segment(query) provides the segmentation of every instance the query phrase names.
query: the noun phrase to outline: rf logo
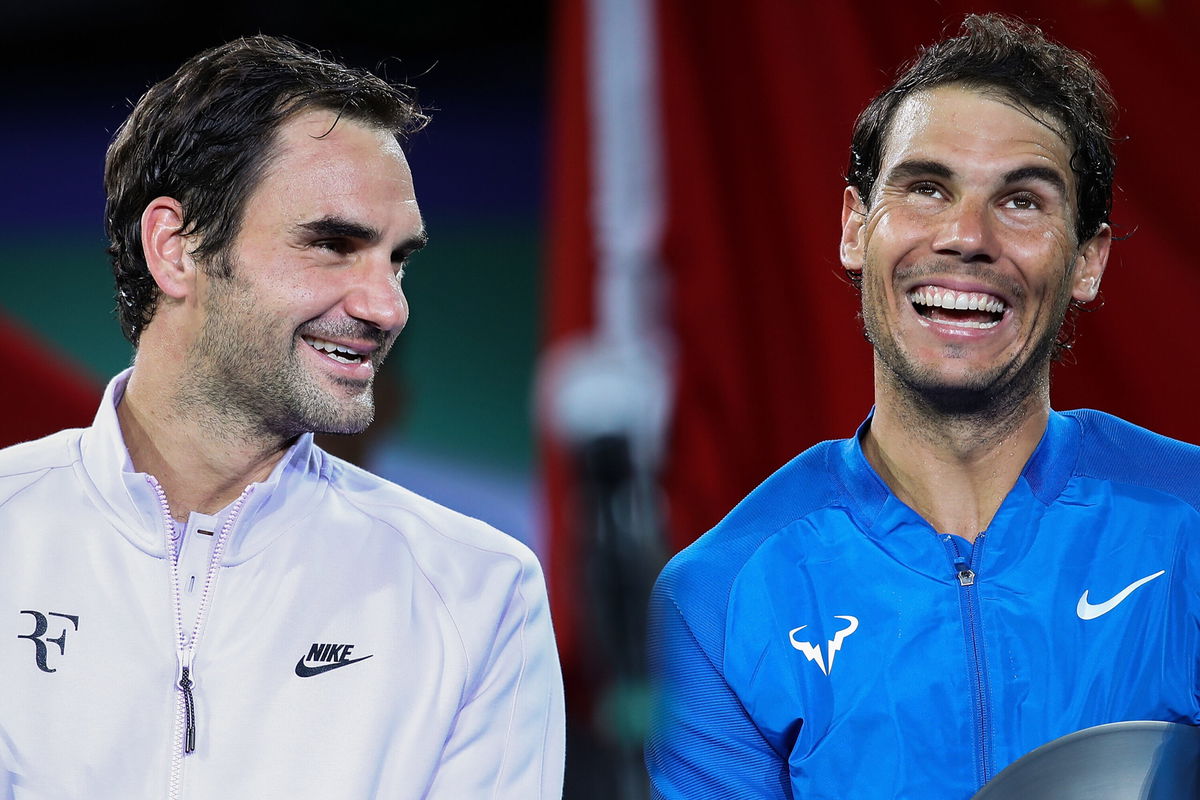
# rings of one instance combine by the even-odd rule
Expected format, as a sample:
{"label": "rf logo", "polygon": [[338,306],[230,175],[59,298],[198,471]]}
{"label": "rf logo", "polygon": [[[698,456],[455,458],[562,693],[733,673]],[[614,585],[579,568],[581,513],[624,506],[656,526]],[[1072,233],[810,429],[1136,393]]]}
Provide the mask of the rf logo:
{"label": "rf logo", "polygon": [[56,668],[51,668],[47,665],[48,643],[56,644],[61,655],[65,655],[65,642],[68,629],[66,623],[62,623],[62,631],[54,638],[44,638],[49,629],[50,617],[60,618],[69,621],[74,630],[78,630],[79,616],[54,612],[46,614],[32,610],[21,610],[20,614],[30,614],[34,619],[34,630],[28,634],[20,635],[16,638],[30,639],[35,647],[35,658],[38,668],[42,671],[48,673],[56,672]]}

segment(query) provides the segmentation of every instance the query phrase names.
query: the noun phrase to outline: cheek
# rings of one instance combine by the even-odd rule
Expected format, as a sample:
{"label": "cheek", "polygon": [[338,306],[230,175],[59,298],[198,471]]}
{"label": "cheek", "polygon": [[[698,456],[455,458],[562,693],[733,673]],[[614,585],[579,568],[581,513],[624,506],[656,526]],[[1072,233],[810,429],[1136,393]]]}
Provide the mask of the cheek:
{"label": "cheek", "polygon": [[1015,262],[1021,267],[1031,287],[1041,285],[1055,291],[1069,285],[1077,257],[1072,239],[1056,229],[1013,237],[1008,248]]}
{"label": "cheek", "polygon": [[274,296],[274,303],[281,311],[294,315],[311,314],[314,309],[322,305],[328,297],[332,297],[336,292],[336,287],[316,270],[303,270],[282,278],[271,291]]}
{"label": "cheek", "polygon": [[876,265],[888,268],[897,266],[905,257],[928,238],[929,222],[926,216],[904,206],[884,207],[872,213],[866,224],[865,243],[867,250],[874,253]]}

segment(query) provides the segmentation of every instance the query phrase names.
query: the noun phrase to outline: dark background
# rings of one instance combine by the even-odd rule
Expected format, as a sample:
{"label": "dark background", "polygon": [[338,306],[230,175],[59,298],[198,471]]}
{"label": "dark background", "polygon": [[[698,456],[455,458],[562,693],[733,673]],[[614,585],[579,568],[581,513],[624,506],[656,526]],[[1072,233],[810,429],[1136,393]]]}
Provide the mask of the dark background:
{"label": "dark background", "polygon": [[309,2],[166,4],[120,0],[104,3],[68,2],[8,4],[0,14],[0,85],[4,99],[0,205],[0,311],[35,335],[99,385],[128,362],[130,353],[111,314],[111,280],[103,250],[102,155],[114,131],[143,91],[198,51],[240,35],[262,32],[291,36],[353,64],[375,69],[417,87],[419,101],[432,109],[433,121],[408,147],[420,202],[432,237],[431,247],[416,260],[405,282],[414,313],[405,337],[403,370],[409,400],[404,439],[415,449],[479,463],[494,471],[525,474],[532,468],[528,389],[537,340],[540,199],[542,195],[547,8],[544,4]]}

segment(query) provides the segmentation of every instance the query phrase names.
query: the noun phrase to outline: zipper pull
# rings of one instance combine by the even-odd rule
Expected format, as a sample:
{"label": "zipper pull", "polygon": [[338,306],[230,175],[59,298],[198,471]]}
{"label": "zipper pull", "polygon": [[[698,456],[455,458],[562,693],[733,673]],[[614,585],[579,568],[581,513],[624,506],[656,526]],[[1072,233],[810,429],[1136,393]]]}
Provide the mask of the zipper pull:
{"label": "zipper pull", "polygon": [[956,576],[961,586],[965,587],[973,585],[975,580],[975,574],[970,568],[966,558],[960,555],[956,555],[954,562],[954,566],[956,571]]}
{"label": "zipper pull", "polygon": [[191,667],[184,664],[181,668],[181,674],[177,687],[183,692],[185,721],[185,734],[184,751],[185,755],[190,754],[195,750],[196,729],[195,718],[195,706],[192,688],[194,684],[191,678]]}

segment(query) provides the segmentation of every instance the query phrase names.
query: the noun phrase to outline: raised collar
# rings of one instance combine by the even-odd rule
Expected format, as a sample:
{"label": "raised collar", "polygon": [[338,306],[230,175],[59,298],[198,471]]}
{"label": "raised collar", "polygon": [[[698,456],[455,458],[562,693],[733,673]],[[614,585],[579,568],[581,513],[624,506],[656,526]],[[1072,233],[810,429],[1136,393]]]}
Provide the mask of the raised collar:
{"label": "raised collar", "polygon": [[[1074,419],[1052,410],[1042,437],[1023,469],[1017,484],[1005,501],[1007,505],[1014,492],[1023,491],[1029,493],[1044,505],[1050,504],[1065,488],[1074,470],[1079,454],[1081,434],[1078,424]],[[841,442],[831,455],[830,469],[839,477],[852,512],[868,530],[873,530],[885,509],[895,505],[903,506],[868,461],[862,448],[862,443],[874,414],[873,410],[859,427],[854,437]]]}
{"label": "raised collar", "polygon": [[[166,556],[166,522],[159,497],[147,473],[135,472],[123,437],[116,411],[131,373],[130,367],[109,382],[92,425],[82,433],[80,444],[80,469],[85,488],[95,504],[121,534],[139,549],[158,557]],[[223,562],[228,565],[246,560],[309,514],[328,488],[328,471],[333,467],[330,458],[314,445],[311,434],[304,434],[288,449],[265,480],[251,485],[226,546]]]}

